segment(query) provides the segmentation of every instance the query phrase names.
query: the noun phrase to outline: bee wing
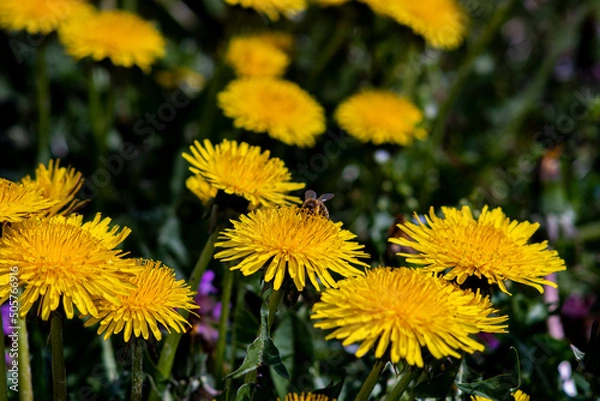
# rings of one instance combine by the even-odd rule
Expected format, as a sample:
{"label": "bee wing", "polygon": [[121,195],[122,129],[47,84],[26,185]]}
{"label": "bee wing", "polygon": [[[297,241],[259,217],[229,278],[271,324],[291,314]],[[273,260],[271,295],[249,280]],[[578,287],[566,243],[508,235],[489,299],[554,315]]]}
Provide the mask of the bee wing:
{"label": "bee wing", "polygon": [[333,198],[334,196],[334,194],[330,193],[323,193],[318,199],[323,202],[327,201]]}
{"label": "bee wing", "polygon": [[307,190],[305,193],[305,200],[314,199],[318,198],[317,197],[315,191],[311,190]]}

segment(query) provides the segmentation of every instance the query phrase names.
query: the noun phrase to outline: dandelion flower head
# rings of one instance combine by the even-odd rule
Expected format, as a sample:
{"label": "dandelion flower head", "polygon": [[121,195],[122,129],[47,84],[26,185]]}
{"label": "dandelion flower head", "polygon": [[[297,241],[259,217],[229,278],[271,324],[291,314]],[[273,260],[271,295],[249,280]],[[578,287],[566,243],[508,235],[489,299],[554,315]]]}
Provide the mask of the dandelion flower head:
{"label": "dandelion flower head", "polygon": [[[517,390],[513,395],[514,400],[517,401],[530,401],[530,396],[520,390]],[[471,396],[471,401],[493,401],[485,397],[477,396]]]}
{"label": "dandelion flower head", "polygon": [[451,50],[460,46],[464,38],[468,22],[467,15],[456,0],[395,1],[383,0],[359,0],[370,6],[374,12],[390,17],[399,23],[408,26],[416,33],[424,37],[427,43],[436,48]]}
{"label": "dandelion flower head", "polygon": [[278,77],[283,75],[290,62],[290,58],[285,49],[279,46],[277,36],[270,40],[267,34],[256,35],[240,36],[232,38],[229,44],[226,56],[227,63],[231,65],[237,75],[243,77]]}
{"label": "dandelion flower head", "polygon": [[0,3],[0,28],[17,31],[21,30],[25,30],[30,34],[47,34],[59,27],[61,23],[71,16],[71,14],[85,3],[83,0],[2,0]]}
{"label": "dandelion flower head", "polygon": [[218,102],[225,115],[233,119],[235,127],[259,133],[266,133],[273,138],[290,145],[301,147],[313,147],[316,143],[315,137],[323,133],[326,129],[324,111],[322,107],[306,92],[293,82],[275,78],[246,78],[232,81],[218,96]]}
{"label": "dandelion flower head", "polygon": [[59,37],[66,49],[66,52],[77,60],[90,57],[97,61],[107,58],[115,65],[129,68],[136,65],[145,72],[149,71],[152,64],[165,55],[165,41],[161,33],[149,22],[130,12],[118,10],[99,11],[95,10],[80,13],[66,21],[59,30]]}
{"label": "dandelion flower head", "polygon": [[321,320],[313,325],[319,329],[335,329],[326,339],[339,339],[345,347],[357,342],[361,343],[356,352],[357,357],[363,357],[371,348],[375,347],[375,357],[382,358],[388,350],[393,364],[405,359],[408,364],[423,367],[424,363],[421,347],[425,347],[437,359],[449,356],[460,358],[460,350],[470,353],[483,350],[484,346],[470,336],[482,332],[505,332],[507,316],[495,317],[489,316],[496,312],[488,299],[470,291],[465,291],[432,274],[418,269],[400,268],[377,268],[368,271],[366,275],[339,281],[339,289],[328,289],[322,295],[321,300],[314,305],[312,319]]}
{"label": "dandelion flower head", "polygon": [[423,113],[407,99],[390,91],[378,90],[367,90],[350,97],[339,106],[335,112],[335,118],[340,127],[356,138],[364,142],[370,141],[376,144],[391,143],[403,145],[410,145],[414,138],[423,139],[428,135],[425,130],[419,126],[423,120]]}
{"label": "dandelion flower head", "polygon": [[239,5],[245,8],[251,8],[260,13],[267,15],[273,21],[279,20],[280,14],[282,14],[289,18],[294,16],[305,9],[307,5],[305,0],[225,0],[226,3],[232,5]]}
{"label": "dandelion flower head", "polygon": [[[307,393],[301,392],[303,393],[288,393],[283,401],[337,401],[337,399],[332,399],[328,396],[321,394]],[[281,401],[281,399],[277,397],[277,401]]]}
{"label": "dandelion flower head", "polygon": [[54,208],[59,201],[55,199],[44,198],[42,189],[34,185],[13,182],[4,178],[0,178],[0,224],[5,222],[12,223],[19,222],[33,215],[43,214]]}
{"label": "dandelion flower head", "polygon": [[408,262],[422,265],[428,270],[444,274],[444,278],[463,284],[468,277],[486,278],[489,284],[497,284],[502,291],[509,294],[504,282],[510,280],[533,287],[542,293],[545,284],[556,288],[556,284],[542,277],[566,269],[564,262],[559,256],[557,252],[549,249],[546,241],[539,243],[527,243],[539,226],[537,223],[510,221],[499,207],[490,211],[486,205],[477,220],[473,217],[471,210],[467,205],[460,210],[446,207],[441,208],[445,218],[437,218],[432,207],[426,219],[427,224],[415,224],[408,222],[398,227],[411,238],[391,238],[390,242],[413,248],[417,254],[400,253]]}
{"label": "dandelion flower head", "polygon": [[163,337],[158,324],[162,325],[170,333],[171,329],[179,333],[185,331],[185,325],[189,325],[188,321],[176,310],[184,310],[189,312],[199,307],[193,302],[195,294],[184,280],[176,280],[175,273],[172,269],[156,261],[147,260],[137,261],[141,268],[137,275],[131,278],[131,283],[136,287],[128,293],[119,295],[119,304],[101,299],[98,303],[99,316],[89,318],[84,325],[88,327],[99,322],[98,334],[104,334],[105,340],[114,334],[118,334],[122,331],[126,342],[130,340],[132,335],[136,337],[142,337],[147,340],[151,332],[158,341]]}
{"label": "dandelion flower head", "polygon": [[213,194],[212,187],[230,194],[242,197],[250,201],[250,207],[282,205],[301,202],[299,198],[286,194],[289,192],[302,189],[305,184],[291,182],[291,174],[281,159],[270,157],[269,150],[262,152],[261,148],[246,143],[226,140],[215,146],[208,140],[204,140],[203,145],[196,141],[190,148],[191,154],[183,153],[183,157],[191,164],[190,170],[201,178],[191,183],[194,189],[200,183],[200,179],[206,181],[211,188],[204,187],[202,191],[209,195]]}
{"label": "dandelion flower head", "polygon": [[113,249],[131,232],[127,227],[120,230],[118,226],[108,229],[110,219],[97,215],[93,221],[83,224],[81,215],[73,215],[67,216],[35,217],[5,228],[5,232],[0,239],[0,275],[8,275],[11,266],[19,266],[19,284],[26,287],[20,298],[20,312],[22,317],[27,314],[35,302],[39,300],[38,314],[43,320],[47,320],[52,312],[62,303],[66,316],[72,318],[76,306],[81,313],[95,316],[99,314],[94,302],[94,298],[103,298],[113,302],[118,302],[117,295],[127,293],[134,286],[126,279],[140,269],[132,262],[124,258],[125,252]]}
{"label": "dandelion flower head", "polygon": [[342,223],[335,223],[323,216],[313,214],[302,208],[292,206],[280,208],[259,209],[241,217],[239,221],[233,221],[233,227],[222,231],[215,246],[225,249],[215,254],[215,258],[225,261],[241,261],[230,270],[239,270],[245,275],[251,275],[264,268],[264,282],[273,282],[273,289],[279,290],[287,273],[293,281],[299,292],[306,286],[307,276],[316,289],[320,290],[320,285],[327,287],[337,287],[336,281],[330,271],[345,277],[364,274],[356,267],[369,267],[358,258],[366,258],[370,256],[361,250],[365,247],[352,240],[357,236],[349,231],[341,228]]}
{"label": "dandelion flower head", "polygon": [[61,214],[65,215],[70,213],[79,207],[85,202],[75,199],[75,196],[82,186],[83,182],[82,174],[73,168],[60,167],[60,160],[50,160],[48,166],[40,164],[36,170],[35,180],[28,176],[22,179],[22,184],[39,188],[42,192],[43,197],[58,202],[51,208],[44,214],[50,216]]}

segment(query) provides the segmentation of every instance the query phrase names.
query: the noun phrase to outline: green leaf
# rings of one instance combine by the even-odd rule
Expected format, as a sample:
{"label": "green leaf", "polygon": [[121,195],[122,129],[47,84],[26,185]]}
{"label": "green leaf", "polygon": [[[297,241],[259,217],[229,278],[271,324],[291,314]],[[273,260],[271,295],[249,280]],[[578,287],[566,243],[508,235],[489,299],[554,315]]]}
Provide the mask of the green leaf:
{"label": "green leaf", "polygon": [[515,353],[515,363],[512,372],[496,376],[489,379],[473,383],[456,383],[457,387],[466,394],[488,398],[494,401],[508,401],[513,400],[512,391],[520,386],[520,365],[518,351],[513,347],[512,349]]}
{"label": "green leaf", "polygon": [[226,378],[232,377],[237,378],[255,370],[261,366],[265,365],[270,367],[278,374],[285,378],[289,378],[289,375],[283,363],[277,348],[270,337],[268,323],[269,307],[268,303],[263,302],[260,313],[261,317],[261,322],[259,331],[259,335],[247,349],[247,354],[241,366],[235,371],[226,376]]}
{"label": "green leaf", "polygon": [[252,401],[253,397],[254,389],[255,385],[252,383],[246,383],[241,386],[238,390],[235,397],[235,401]]}

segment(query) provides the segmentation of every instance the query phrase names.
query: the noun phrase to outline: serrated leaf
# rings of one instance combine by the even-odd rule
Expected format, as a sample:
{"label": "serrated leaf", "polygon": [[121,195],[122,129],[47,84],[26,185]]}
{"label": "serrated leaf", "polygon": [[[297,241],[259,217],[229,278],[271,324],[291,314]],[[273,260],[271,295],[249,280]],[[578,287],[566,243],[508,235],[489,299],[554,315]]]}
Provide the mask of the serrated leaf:
{"label": "serrated leaf", "polygon": [[520,386],[520,364],[518,352],[515,348],[511,347],[511,348],[515,353],[515,365],[512,372],[496,376],[489,379],[473,383],[456,383],[457,387],[466,394],[488,398],[494,401],[508,401],[513,400],[512,394],[512,390]]}
{"label": "serrated leaf", "polygon": [[226,376],[226,378],[232,377],[238,378],[250,372],[255,370],[261,366],[268,366],[284,378],[289,378],[289,375],[281,359],[279,351],[270,337],[268,324],[269,306],[268,302],[263,302],[260,313],[261,318],[261,322],[259,330],[259,335],[247,349],[247,354],[241,366],[235,371]]}

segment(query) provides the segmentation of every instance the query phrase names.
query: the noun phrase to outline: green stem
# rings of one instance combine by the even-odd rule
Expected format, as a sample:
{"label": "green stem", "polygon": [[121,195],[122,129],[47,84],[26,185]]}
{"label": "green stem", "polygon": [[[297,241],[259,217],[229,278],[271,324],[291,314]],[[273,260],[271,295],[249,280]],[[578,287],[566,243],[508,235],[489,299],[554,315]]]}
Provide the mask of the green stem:
{"label": "green stem", "polygon": [[445,134],[448,116],[473,68],[476,58],[486,49],[493,38],[494,38],[508,16],[511,8],[517,3],[516,0],[507,0],[502,4],[498,5],[483,32],[479,36],[477,40],[470,48],[466,57],[459,68],[454,79],[453,83],[448,92],[448,96],[442,105],[432,130],[432,140],[439,144],[443,144],[443,138]]}
{"label": "green stem", "polygon": [[348,36],[350,29],[354,27],[353,20],[349,14],[346,18],[342,18],[337,22],[335,31],[326,45],[320,53],[316,64],[312,69],[308,81],[308,87],[314,89],[317,82],[316,81],[323,69],[325,69],[332,59],[347,41]]}
{"label": "green stem", "polygon": [[278,308],[283,298],[283,291],[276,291],[274,289],[270,296],[269,305],[269,316],[268,321],[269,325],[268,329],[269,333],[272,328],[273,323],[275,319]]}
{"label": "green stem", "polygon": [[221,312],[218,331],[219,335],[216,350],[215,373],[214,375],[217,386],[221,383],[223,375],[223,363],[225,356],[227,337],[227,326],[229,319],[229,314],[230,310],[229,306],[231,299],[234,278],[234,274],[226,265],[223,280],[223,285],[221,301]]}
{"label": "green stem", "polygon": [[142,339],[135,338],[132,342],[132,380],[131,397],[131,401],[142,401],[144,376],[143,367],[143,353],[144,343]]}
{"label": "green stem", "polygon": [[[160,354],[159,360],[157,364],[157,372],[155,376],[155,381],[160,388],[165,381],[170,377],[177,349],[183,333],[172,332],[166,339]],[[215,243],[220,230],[216,229],[211,235],[206,242],[192,273],[188,281],[189,284],[192,289],[197,289],[201,278],[205,271],[212,257]],[[161,400],[160,394],[153,390],[150,396],[149,401],[157,401]],[[188,311],[181,311],[181,315],[186,319],[188,315]]]}
{"label": "green stem", "polygon": [[46,40],[38,49],[35,69],[36,71],[36,84],[38,115],[38,128],[37,159],[38,163],[46,164],[50,156],[50,106],[49,83],[47,63]]}
{"label": "green stem", "polygon": [[363,384],[360,390],[355,399],[355,401],[367,401],[377,383],[379,377],[385,366],[387,362],[380,359],[378,359],[375,363],[372,369],[367,378]]}
{"label": "green stem", "polygon": [[8,334],[3,332],[3,324],[2,313],[0,313],[0,333],[2,334],[0,338],[0,401],[7,401],[7,378],[6,376],[7,370],[5,358],[5,353],[4,334]]}
{"label": "green stem", "polygon": [[104,154],[107,146],[107,137],[102,113],[101,98],[98,88],[95,81],[95,68],[92,66],[89,71],[88,82],[88,101],[90,122],[96,148],[96,156],[97,158]]}
{"label": "green stem", "polygon": [[62,316],[54,311],[51,316],[51,340],[52,362],[53,391],[54,401],[66,401],[67,397],[66,380],[66,374],[63,351],[63,341]]}
{"label": "green stem", "polygon": [[19,349],[18,359],[19,365],[19,397],[20,401],[34,401],[33,391],[33,387],[31,373],[29,342],[26,318],[19,318],[19,341],[18,339]]}
{"label": "green stem", "polygon": [[417,369],[410,368],[402,377],[393,389],[386,399],[386,401],[399,401],[401,397],[408,388],[410,384],[417,375]]}
{"label": "green stem", "polygon": [[118,374],[117,365],[115,359],[111,338],[101,341],[102,353],[102,359],[104,366],[106,370],[106,374],[109,382],[112,383],[118,380],[119,375]]}

